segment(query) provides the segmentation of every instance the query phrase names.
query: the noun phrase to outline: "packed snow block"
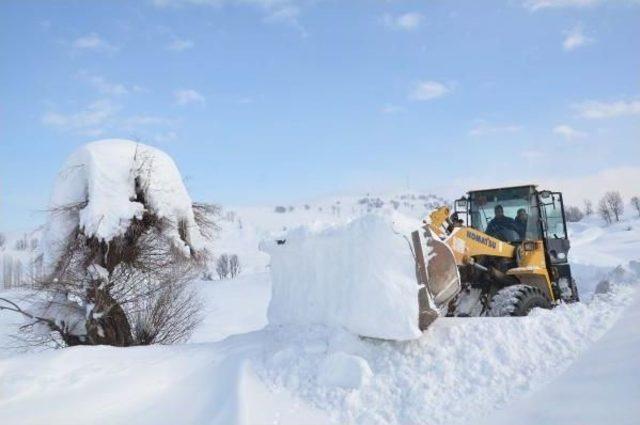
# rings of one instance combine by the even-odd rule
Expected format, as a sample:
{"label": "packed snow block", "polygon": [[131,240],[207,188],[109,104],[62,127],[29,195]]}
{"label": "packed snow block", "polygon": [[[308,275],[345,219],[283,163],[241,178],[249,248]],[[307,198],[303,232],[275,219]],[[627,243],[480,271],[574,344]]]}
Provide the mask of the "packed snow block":
{"label": "packed snow block", "polygon": [[285,244],[270,244],[264,248],[271,256],[272,295],[268,311],[268,320],[271,325],[300,325],[319,324],[336,327],[342,327],[357,335],[394,340],[407,340],[416,338],[421,335],[418,325],[418,286],[416,280],[414,259],[407,239],[395,230],[391,219],[370,214],[344,225],[334,226],[318,230],[307,227],[300,227],[287,233]]}

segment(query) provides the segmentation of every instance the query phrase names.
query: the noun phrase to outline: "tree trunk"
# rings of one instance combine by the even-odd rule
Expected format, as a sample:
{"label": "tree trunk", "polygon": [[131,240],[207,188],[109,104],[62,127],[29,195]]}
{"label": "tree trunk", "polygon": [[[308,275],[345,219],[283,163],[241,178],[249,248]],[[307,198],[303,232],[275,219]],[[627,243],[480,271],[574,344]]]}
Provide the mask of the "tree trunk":
{"label": "tree trunk", "polygon": [[109,345],[123,347],[134,345],[129,321],[124,311],[117,301],[110,296],[106,290],[101,289],[96,285],[92,291],[89,291],[88,296],[89,301],[94,303],[93,314],[87,318],[86,326],[87,330],[87,343],[93,345]]}

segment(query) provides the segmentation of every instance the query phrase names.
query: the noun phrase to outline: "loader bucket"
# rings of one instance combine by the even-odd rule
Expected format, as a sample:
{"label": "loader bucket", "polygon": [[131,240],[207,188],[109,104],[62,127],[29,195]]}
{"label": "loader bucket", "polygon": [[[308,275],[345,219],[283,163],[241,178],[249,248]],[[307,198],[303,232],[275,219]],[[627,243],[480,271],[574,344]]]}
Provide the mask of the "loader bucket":
{"label": "loader bucket", "polygon": [[426,236],[426,257],[422,248],[424,246],[423,239],[418,231],[413,232],[412,236],[416,260],[418,275],[418,282],[424,284],[428,292],[430,297],[437,308],[441,308],[447,305],[450,300],[458,294],[461,288],[461,283],[458,270],[454,256],[450,248],[443,242],[436,237],[432,237],[427,229]]}
{"label": "loader bucket", "polygon": [[431,249],[428,254],[427,273],[427,286],[430,293],[432,294],[435,304],[440,307],[445,305],[458,294],[461,288],[461,282],[455,258],[450,248],[445,243],[438,239],[433,237],[427,237],[427,246]]}

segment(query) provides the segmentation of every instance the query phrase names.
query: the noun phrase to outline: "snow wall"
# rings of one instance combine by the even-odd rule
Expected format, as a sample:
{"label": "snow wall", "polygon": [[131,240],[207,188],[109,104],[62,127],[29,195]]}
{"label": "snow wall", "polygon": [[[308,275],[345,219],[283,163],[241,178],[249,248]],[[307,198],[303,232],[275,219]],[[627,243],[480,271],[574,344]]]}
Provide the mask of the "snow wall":
{"label": "snow wall", "polygon": [[279,245],[274,242],[262,247],[271,255],[272,295],[268,310],[268,320],[271,325],[303,325],[318,324],[343,328],[358,335],[383,339],[402,340],[415,339],[421,335],[418,325],[418,286],[416,280],[414,260],[407,239],[395,229],[390,218],[373,215],[368,215],[345,224],[319,229],[300,227],[289,232],[286,237],[286,243]]}

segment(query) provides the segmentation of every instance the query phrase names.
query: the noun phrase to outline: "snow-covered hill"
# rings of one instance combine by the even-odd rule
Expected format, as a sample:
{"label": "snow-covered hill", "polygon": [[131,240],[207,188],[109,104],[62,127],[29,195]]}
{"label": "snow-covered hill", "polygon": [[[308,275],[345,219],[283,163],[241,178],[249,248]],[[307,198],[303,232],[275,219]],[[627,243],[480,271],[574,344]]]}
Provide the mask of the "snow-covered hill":
{"label": "snow-covered hill", "polygon": [[[285,207],[227,208],[215,253],[238,253],[244,270],[238,279],[196,282],[205,304],[205,320],[186,345],[124,348],[83,347],[22,354],[14,348],[0,351],[0,423],[136,423],[163,424],[359,423],[438,424],[475,423],[601,423],[602,415],[585,413],[604,405],[615,406],[617,423],[632,423],[638,416],[640,391],[636,359],[640,351],[635,314],[638,306],[637,283],[640,279],[640,244],[640,220],[632,218],[608,227],[592,217],[570,225],[572,248],[570,255],[583,302],[546,311],[536,311],[527,318],[440,318],[417,341],[395,342],[356,337],[348,332],[319,326],[267,326],[267,309],[271,295],[268,256],[259,250],[260,241],[302,224],[326,225],[345,222],[364,213],[401,214],[417,223],[426,211],[425,203],[438,200],[414,193],[379,197],[343,198]],[[2,312],[0,316],[0,345],[15,344],[8,337],[15,319]],[[610,292],[594,295],[595,286],[604,277],[613,282]],[[386,320],[372,311],[372,320]],[[580,405],[592,406],[580,413]],[[14,297],[19,291],[3,292]]]}

